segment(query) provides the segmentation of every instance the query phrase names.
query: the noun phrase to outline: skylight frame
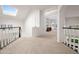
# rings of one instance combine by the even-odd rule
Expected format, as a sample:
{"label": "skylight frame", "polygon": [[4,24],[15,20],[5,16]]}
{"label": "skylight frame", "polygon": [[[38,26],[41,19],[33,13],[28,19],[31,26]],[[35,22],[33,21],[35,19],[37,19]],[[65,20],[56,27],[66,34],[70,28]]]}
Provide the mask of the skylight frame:
{"label": "skylight frame", "polygon": [[13,7],[12,7],[9,5],[3,5],[2,8],[2,13],[5,15],[12,16],[16,16],[17,14],[17,9]]}

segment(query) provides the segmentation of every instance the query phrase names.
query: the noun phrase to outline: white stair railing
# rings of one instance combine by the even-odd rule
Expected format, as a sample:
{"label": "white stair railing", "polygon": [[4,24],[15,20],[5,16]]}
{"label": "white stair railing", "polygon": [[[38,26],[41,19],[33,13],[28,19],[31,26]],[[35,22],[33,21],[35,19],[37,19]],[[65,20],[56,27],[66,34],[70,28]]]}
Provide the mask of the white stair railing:
{"label": "white stair railing", "polygon": [[79,53],[79,28],[66,27],[63,27],[64,31],[64,32],[66,39],[64,39],[64,43],[67,43],[64,45],[66,45],[71,48],[78,53]]}
{"label": "white stair railing", "polygon": [[1,49],[9,44],[20,37],[21,37],[21,27],[3,27],[5,28],[0,28],[0,47]]}

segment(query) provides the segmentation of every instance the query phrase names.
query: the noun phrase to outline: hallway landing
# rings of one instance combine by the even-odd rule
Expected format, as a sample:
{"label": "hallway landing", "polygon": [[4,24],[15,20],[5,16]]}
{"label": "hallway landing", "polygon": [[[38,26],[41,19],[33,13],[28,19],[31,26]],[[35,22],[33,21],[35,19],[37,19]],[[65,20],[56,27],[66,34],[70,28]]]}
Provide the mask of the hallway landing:
{"label": "hallway landing", "polygon": [[34,37],[26,38],[27,37],[23,38],[25,37],[18,39],[6,47],[1,50],[0,49],[0,54],[71,54],[76,53],[74,51],[66,46],[62,43],[57,43],[56,40],[56,33],[54,32],[47,32],[46,34],[48,35],[38,37]]}

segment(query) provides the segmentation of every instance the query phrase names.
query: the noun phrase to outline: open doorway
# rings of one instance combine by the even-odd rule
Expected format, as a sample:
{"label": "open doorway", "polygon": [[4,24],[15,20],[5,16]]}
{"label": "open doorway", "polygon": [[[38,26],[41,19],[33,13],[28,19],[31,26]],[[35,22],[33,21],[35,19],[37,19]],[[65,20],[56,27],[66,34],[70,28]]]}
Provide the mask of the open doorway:
{"label": "open doorway", "polygon": [[54,10],[46,10],[44,13],[45,26],[45,30],[47,35],[53,37],[53,36],[57,37],[57,18],[58,16],[57,15],[58,13],[56,9]]}

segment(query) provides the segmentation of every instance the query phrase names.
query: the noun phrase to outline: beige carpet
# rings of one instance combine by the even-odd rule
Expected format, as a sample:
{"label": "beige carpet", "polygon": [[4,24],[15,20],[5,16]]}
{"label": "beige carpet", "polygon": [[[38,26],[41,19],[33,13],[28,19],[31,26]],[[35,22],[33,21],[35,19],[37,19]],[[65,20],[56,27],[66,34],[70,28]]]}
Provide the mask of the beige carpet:
{"label": "beige carpet", "polygon": [[18,39],[6,47],[1,50],[0,51],[1,54],[63,54],[61,53],[66,54],[71,54],[75,53],[75,52],[63,44],[61,43],[57,43],[56,40],[56,33],[52,32],[49,32],[48,34],[47,32],[45,36],[36,37],[24,38],[22,38]]}

